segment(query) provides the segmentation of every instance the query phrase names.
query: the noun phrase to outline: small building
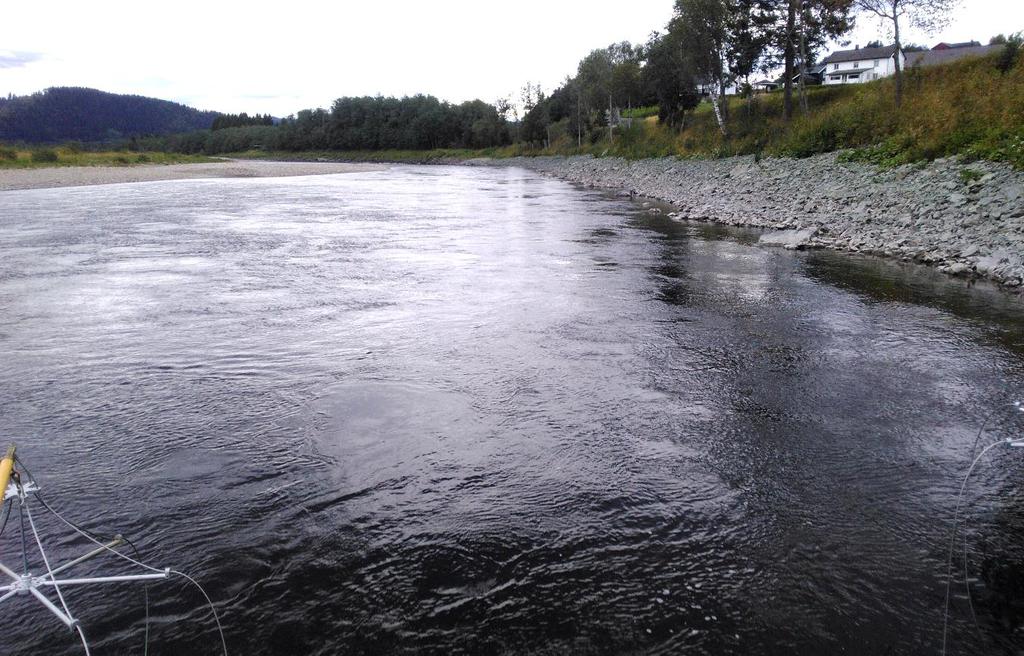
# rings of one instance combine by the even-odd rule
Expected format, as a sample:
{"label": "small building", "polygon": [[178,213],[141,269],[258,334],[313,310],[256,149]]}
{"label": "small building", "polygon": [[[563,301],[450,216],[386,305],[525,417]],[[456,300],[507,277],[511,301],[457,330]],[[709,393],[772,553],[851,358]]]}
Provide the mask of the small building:
{"label": "small building", "polygon": [[946,64],[966,58],[986,56],[997,52],[1004,47],[1000,44],[983,46],[974,41],[960,44],[950,44],[940,43],[931,50],[908,53],[907,62],[909,66],[927,67]]}
{"label": "small building", "polygon": [[765,79],[755,81],[750,85],[755,92],[770,92],[780,87],[780,83],[776,81]]}
{"label": "small building", "polygon": [[794,84],[800,84],[802,81],[805,86],[822,84],[824,72],[827,66],[825,63],[806,67],[803,71],[798,72],[792,79]]}
{"label": "small building", "polygon": [[893,75],[896,69],[896,61],[898,57],[902,68],[906,66],[906,58],[902,51],[898,51],[894,45],[881,47],[865,48],[856,47],[852,50],[837,51],[828,56],[822,63],[824,67],[822,84],[830,85],[868,82]]}
{"label": "small building", "polygon": [[980,42],[976,41],[971,41],[967,42],[953,43],[952,44],[941,42],[932,48],[932,50],[942,50],[981,46]]}

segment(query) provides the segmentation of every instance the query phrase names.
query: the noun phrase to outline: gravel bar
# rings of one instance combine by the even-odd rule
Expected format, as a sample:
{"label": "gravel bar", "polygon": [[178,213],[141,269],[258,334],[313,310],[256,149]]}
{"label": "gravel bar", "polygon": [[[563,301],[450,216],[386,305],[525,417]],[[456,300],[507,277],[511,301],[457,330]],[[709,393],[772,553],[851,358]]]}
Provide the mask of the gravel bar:
{"label": "gravel bar", "polygon": [[282,177],[348,173],[384,169],[382,165],[329,162],[290,162],[255,160],[228,160],[221,162],[160,165],[141,165],[118,167],[99,166],[20,169],[0,169],[0,191],[155,181],[162,180],[213,178]]}

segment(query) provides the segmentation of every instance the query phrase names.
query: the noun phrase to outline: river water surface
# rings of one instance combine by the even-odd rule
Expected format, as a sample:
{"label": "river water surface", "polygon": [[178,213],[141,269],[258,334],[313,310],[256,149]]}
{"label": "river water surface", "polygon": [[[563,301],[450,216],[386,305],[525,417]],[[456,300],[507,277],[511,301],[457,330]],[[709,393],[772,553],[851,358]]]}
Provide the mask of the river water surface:
{"label": "river water surface", "polygon": [[[672,220],[644,206],[513,169],[395,167],[384,171],[306,178],[179,181],[0,193],[0,437],[15,440],[50,504],[99,533],[121,532],[133,539],[145,561],[196,575],[218,603],[233,654],[937,654],[941,646],[947,548],[957,490],[982,418],[1024,391],[1024,309],[1017,298],[916,267],[829,253],[796,253],[758,246],[756,233]],[[977,630],[961,582],[952,591],[949,654],[980,654],[1024,649],[1024,523],[1021,455],[999,447],[978,466],[967,493],[969,567]],[[96,654],[142,653],[144,604],[139,585],[66,590]],[[175,580],[151,585],[151,654],[218,654],[210,617],[196,591]],[[0,654],[81,654],[76,638],[28,598],[3,601]],[[58,560],[87,549],[37,506],[37,518]],[[21,544],[16,512],[0,540],[0,560],[20,570]],[[1003,410],[981,442],[1023,432]],[[78,571],[126,571],[111,560]]]}

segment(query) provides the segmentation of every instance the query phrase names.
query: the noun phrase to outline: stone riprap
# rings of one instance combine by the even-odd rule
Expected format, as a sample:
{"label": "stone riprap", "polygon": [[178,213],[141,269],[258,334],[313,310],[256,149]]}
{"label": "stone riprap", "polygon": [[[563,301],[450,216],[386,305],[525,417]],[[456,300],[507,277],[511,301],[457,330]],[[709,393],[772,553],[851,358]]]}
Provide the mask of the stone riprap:
{"label": "stone riprap", "polygon": [[521,166],[576,183],[669,202],[678,209],[672,214],[680,218],[773,229],[786,232],[766,233],[764,241],[791,248],[825,248],[881,255],[928,264],[953,275],[985,277],[1020,292],[1024,278],[1024,173],[1004,165],[987,162],[962,164],[952,159],[940,159],[925,165],[882,170],[872,165],[840,162],[836,153],[802,159],[738,157],[714,160],[655,159],[630,161],[616,158],[570,157],[538,157],[486,162],[490,164]]}

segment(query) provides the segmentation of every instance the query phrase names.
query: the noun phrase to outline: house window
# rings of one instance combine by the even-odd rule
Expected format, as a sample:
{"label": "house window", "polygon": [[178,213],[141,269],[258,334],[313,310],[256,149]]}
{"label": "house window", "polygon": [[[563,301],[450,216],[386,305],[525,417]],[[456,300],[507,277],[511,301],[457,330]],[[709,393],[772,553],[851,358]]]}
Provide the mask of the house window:
{"label": "house window", "polygon": [[831,80],[836,81],[840,80],[840,76],[836,75],[833,75],[829,76],[830,81]]}
{"label": "house window", "polygon": [[874,68],[879,66],[879,60],[877,59],[875,59],[873,63]]}
{"label": "house window", "polygon": [[848,76],[850,80],[854,80],[859,79],[860,75],[859,73],[855,74],[851,74]]}
{"label": "house window", "polygon": [[859,68],[859,62],[854,62],[853,64],[853,68],[855,69]]}
{"label": "house window", "polygon": [[833,65],[833,70],[838,70],[839,66],[839,64],[837,63]]}

